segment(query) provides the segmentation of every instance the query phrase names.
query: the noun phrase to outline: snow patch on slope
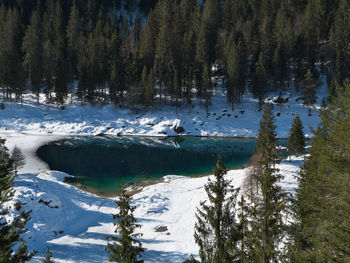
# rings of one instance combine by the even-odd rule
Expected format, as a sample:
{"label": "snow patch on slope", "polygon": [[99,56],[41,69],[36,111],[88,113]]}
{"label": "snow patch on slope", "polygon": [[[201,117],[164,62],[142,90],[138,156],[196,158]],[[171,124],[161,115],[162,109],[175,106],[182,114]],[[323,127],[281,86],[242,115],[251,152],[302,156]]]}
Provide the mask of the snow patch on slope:
{"label": "snow patch on slope", "polygon": [[[104,249],[106,244],[105,235],[113,234],[115,229],[111,214],[116,213],[115,202],[116,198],[102,198],[84,192],[61,181],[68,175],[60,172],[48,171],[36,176],[28,173],[19,175],[15,180],[14,187],[16,191],[15,197],[11,204],[12,208],[17,200],[24,203],[22,209],[26,211],[32,210],[31,219],[27,224],[28,230],[25,237],[29,244],[30,249],[38,250],[38,254],[31,262],[40,262],[45,253],[46,246],[50,247],[56,262],[108,262],[107,253]],[[141,240],[147,250],[143,255],[145,262],[182,262],[192,254],[198,256],[198,248],[193,239],[196,207],[207,198],[204,188],[209,176],[196,178],[169,175],[165,177],[163,182],[143,188],[141,192],[134,195],[133,203],[136,207],[135,216],[142,227],[140,231],[144,234]],[[290,162],[285,160],[277,166],[285,177],[281,184],[285,190],[294,193],[297,186],[296,176],[303,161],[302,157],[292,157]],[[246,175],[246,170],[230,170],[227,175],[235,187],[240,187]],[[163,232],[155,232],[160,226],[168,228]],[[12,209],[10,217],[19,212]]]}
{"label": "snow patch on slope", "polygon": [[[33,134],[76,135],[96,135],[100,134],[123,135],[168,136],[174,136],[178,135],[174,128],[182,126],[185,130],[182,135],[205,136],[222,136],[255,137],[258,129],[258,122],[261,118],[263,112],[259,110],[258,101],[251,93],[247,92],[241,97],[241,103],[232,110],[226,99],[226,91],[219,80],[217,87],[214,91],[211,103],[207,111],[204,106],[195,97],[192,108],[187,105],[178,108],[169,105],[157,106],[150,108],[141,108],[137,111],[118,107],[111,105],[82,105],[74,97],[71,103],[66,105],[64,110],[54,105],[45,105],[45,98],[42,94],[38,105],[33,94],[25,94],[23,104],[11,102],[4,102],[5,109],[0,111],[0,133],[8,131]],[[277,96],[276,92],[267,94],[266,102],[274,106],[274,112],[276,116],[277,133],[278,137],[284,138],[288,137],[289,130],[295,115],[299,114],[301,119],[304,124],[306,136],[311,137],[310,126],[315,128],[320,121],[318,109],[322,99],[327,97],[327,88],[323,77],[322,81],[323,85],[319,88],[317,94],[318,98],[317,103],[311,110],[311,116],[308,115],[309,108],[303,106],[299,93],[288,91],[282,93],[283,98],[289,97],[288,102],[278,105],[271,100]]]}

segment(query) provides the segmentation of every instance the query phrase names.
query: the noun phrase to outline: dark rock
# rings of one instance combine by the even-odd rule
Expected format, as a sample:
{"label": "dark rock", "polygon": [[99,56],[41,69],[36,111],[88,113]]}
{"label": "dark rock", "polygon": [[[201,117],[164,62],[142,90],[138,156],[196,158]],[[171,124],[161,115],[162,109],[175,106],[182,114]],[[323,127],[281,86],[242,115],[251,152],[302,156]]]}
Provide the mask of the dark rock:
{"label": "dark rock", "polygon": [[178,127],[174,127],[174,131],[177,133],[184,133],[185,131],[184,127],[180,126],[176,126]]}
{"label": "dark rock", "polygon": [[167,226],[160,226],[156,228],[155,231],[156,232],[164,232],[168,231],[168,230]]}
{"label": "dark rock", "polygon": [[60,208],[56,205],[57,206],[52,206],[49,204],[53,201],[52,200],[48,201],[45,201],[41,199],[37,202],[42,203],[50,208],[57,208],[55,209]]}
{"label": "dark rock", "polygon": [[276,115],[279,116],[282,114],[279,112],[278,111]]}
{"label": "dark rock", "polygon": [[126,183],[124,186],[124,190],[125,189],[129,187],[136,185],[135,184],[131,182],[128,182],[130,183]]}
{"label": "dark rock", "polygon": [[288,97],[284,99],[283,97],[279,96],[278,97],[278,98],[272,101],[275,103],[281,104],[286,103],[288,102],[289,98],[290,97]]}
{"label": "dark rock", "polygon": [[235,115],[235,118],[238,118],[238,115]]}
{"label": "dark rock", "polygon": [[63,182],[66,183],[74,183],[75,181],[75,177],[70,176],[66,176],[63,178]]}
{"label": "dark rock", "polygon": [[240,113],[243,114],[245,113],[245,110],[241,110]]}

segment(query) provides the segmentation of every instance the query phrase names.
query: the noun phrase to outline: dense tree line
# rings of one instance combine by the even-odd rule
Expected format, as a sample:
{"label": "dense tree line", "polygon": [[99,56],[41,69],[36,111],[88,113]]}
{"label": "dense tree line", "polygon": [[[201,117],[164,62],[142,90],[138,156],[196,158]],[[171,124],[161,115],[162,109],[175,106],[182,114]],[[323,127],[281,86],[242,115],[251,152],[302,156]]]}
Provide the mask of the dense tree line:
{"label": "dense tree line", "polygon": [[288,89],[292,81],[303,91],[305,105],[314,104],[318,77],[320,72],[314,65],[320,61],[323,73],[327,74],[331,95],[335,94],[337,86],[349,75],[350,63],[349,47],[350,35],[350,4],[348,0],[293,0],[266,0],[262,1],[228,0],[207,0],[202,4],[197,0],[165,1],[119,1],[111,0],[97,1],[68,0],[60,1],[56,0],[4,1],[0,2],[0,34],[2,41],[0,45],[0,82],[5,99],[13,98],[20,99],[25,91],[29,89],[38,96],[43,92],[49,102],[64,104],[72,91],[83,101],[104,101],[131,105],[152,105],[156,99],[166,103],[170,101],[176,104],[191,103],[195,95],[209,107],[212,92],[216,82],[212,80],[213,75],[225,75],[224,82],[227,92],[227,100],[234,107],[248,87],[262,103],[266,91]]}
{"label": "dense tree line", "polygon": [[292,236],[289,251],[290,262],[346,262],[350,261],[349,232],[350,219],[349,212],[350,205],[349,192],[350,187],[349,180],[349,118],[350,114],[349,110],[350,100],[350,83],[348,79],[337,91],[338,96],[332,100],[328,109],[321,113],[322,121],[315,133],[310,151],[310,157],[307,159],[300,175],[299,188],[297,192],[297,199],[294,206],[294,224],[291,230]]}

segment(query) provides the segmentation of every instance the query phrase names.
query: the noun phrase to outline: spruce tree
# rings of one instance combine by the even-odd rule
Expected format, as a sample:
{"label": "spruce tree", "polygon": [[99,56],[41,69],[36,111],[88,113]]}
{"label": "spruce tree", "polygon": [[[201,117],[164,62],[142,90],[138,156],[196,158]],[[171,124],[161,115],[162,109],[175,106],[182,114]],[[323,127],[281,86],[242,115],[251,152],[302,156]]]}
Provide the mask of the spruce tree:
{"label": "spruce tree", "polygon": [[142,236],[141,234],[134,233],[136,229],[141,227],[141,225],[137,224],[133,214],[135,207],[131,205],[131,197],[124,191],[120,196],[116,204],[119,209],[118,213],[112,215],[114,220],[117,221],[113,224],[118,227],[116,228],[115,232],[117,236],[112,235],[107,237],[107,240],[111,240],[112,242],[107,244],[106,249],[109,254],[109,261],[124,263],[142,263],[141,254],[145,250],[142,246],[141,242],[135,239]]}
{"label": "spruce tree", "polygon": [[227,97],[228,101],[232,106],[232,110],[234,107],[234,103],[240,102],[240,97],[243,93],[245,88],[245,67],[246,63],[245,50],[244,45],[242,40],[239,40],[236,45],[234,41],[233,36],[231,36],[225,48],[225,54],[227,78],[226,89],[227,87]]}
{"label": "spruce tree", "polygon": [[22,45],[22,49],[25,54],[23,62],[23,65],[28,75],[28,82],[33,92],[36,96],[39,102],[39,98],[42,80],[42,36],[40,20],[37,12],[33,12],[31,19],[31,22],[26,31],[23,40]]}
{"label": "spruce tree", "polygon": [[69,65],[71,69],[73,74],[77,74],[77,57],[79,42],[79,40],[82,34],[82,31],[81,18],[75,1],[73,1],[73,4],[70,12],[67,26],[66,31],[67,41]]}
{"label": "spruce tree", "polygon": [[45,259],[41,262],[44,263],[54,263],[54,261],[52,259],[52,253],[49,248],[48,246],[47,248],[45,256]]}
{"label": "spruce tree", "polygon": [[241,260],[236,262],[244,263],[252,262],[254,261],[253,252],[253,238],[252,233],[250,228],[251,224],[250,214],[251,212],[250,205],[246,200],[246,198],[242,193],[240,201],[238,203],[238,209],[237,216],[239,221],[238,226],[238,232],[240,241],[239,242],[238,249],[237,249],[239,254],[238,258]]}
{"label": "spruce tree", "polygon": [[350,207],[349,176],[350,172],[349,165],[350,160],[349,145],[350,128],[348,119],[350,115],[350,81],[345,81],[343,88],[338,90],[338,96],[333,98],[327,109],[321,112],[321,117],[322,121],[315,133],[311,143],[310,155],[305,164],[300,174],[299,185],[297,192],[297,199],[294,210],[295,211],[294,220],[296,222],[290,243],[289,254],[293,261],[291,262],[346,262],[350,260],[350,247],[349,242],[343,242],[350,239],[349,231],[350,221],[349,211]]}
{"label": "spruce tree", "polygon": [[202,263],[216,262],[225,263],[234,262],[239,259],[240,255],[238,247],[240,237],[235,216],[236,218],[236,210],[235,210],[237,195],[240,189],[234,189],[230,183],[230,181],[224,178],[228,170],[222,165],[220,158],[214,170],[214,180],[208,179],[208,183],[204,186],[209,200],[201,202],[200,207],[197,208],[195,230],[194,238],[199,247],[199,254]]}
{"label": "spruce tree", "polygon": [[21,212],[19,215],[15,216],[12,222],[8,222],[5,217],[9,212],[9,210],[5,204],[13,199],[14,191],[12,188],[14,178],[11,174],[13,165],[13,160],[11,159],[7,149],[4,144],[5,140],[1,140],[0,143],[0,215],[0,262],[15,263],[29,261],[36,252],[29,252],[27,246],[26,241],[22,238],[22,234],[26,232],[25,226],[30,218],[30,212]]}
{"label": "spruce tree", "polygon": [[265,55],[261,52],[260,52],[258,61],[256,62],[255,67],[255,73],[252,79],[252,85],[253,93],[259,100],[259,109],[262,109],[262,106],[265,93],[268,91],[268,73],[266,68]]}
{"label": "spruce tree", "polygon": [[265,149],[268,145],[269,142],[270,146],[276,145],[277,140],[276,139],[276,133],[275,128],[276,130],[275,119],[271,107],[269,104],[265,104],[264,112],[261,120],[259,124],[259,128],[258,132],[257,141],[256,152],[258,152],[263,149]]}
{"label": "spruce tree", "polygon": [[308,4],[305,11],[305,17],[303,25],[303,34],[306,51],[305,49],[305,57],[308,67],[312,69],[314,68],[314,64],[316,61],[318,49],[319,48],[318,43],[321,37],[321,33],[322,25],[324,18],[324,14],[325,10],[323,10],[321,4],[322,0],[311,0]]}
{"label": "spruce tree", "polygon": [[260,124],[257,141],[256,153],[259,157],[255,164],[259,168],[253,170],[260,173],[254,176],[258,184],[258,189],[257,193],[250,197],[251,201],[251,208],[249,214],[252,219],[251,228],[251,234],[253,237],[252,243],[253,249],[252,253],[255,261],[267,263],[276,261],[279,257],[279,246],[283,238],[284,224],[282,218],[282,213],[285,209],[285,195],[278,183],[283,177],[275,166],[278,162],[275,126],[272,112],[268,104],[266,104],[264,113]]}
{"label": "spruce tree", "polygon": [[17,175],[18,169],[22,168],[25,164],[25,157],[22,152],[20,148],[16,146],[15,146],[11,152],[11,158],[13,162],[13,164],[14,174]]}
{"label": "spruce tree", "polygon": [[348,51],[348,46],[350,42],[350,26],[349,28],[350,20],[350,5],[349,1],[345,0],[340,0],[338,9],[335,15],[333,25],[330,34],[330,41],[332,49],[333,60],[335,60],[334,74],[338,82],[339,83],[343,83],[344,79],[349,77],[350,69],[350,54]]}
{"label": "spruce tree", "polygon": [[6,98],[8,98],[14,92],[16,99],[21,99],[25,88],[24,83],[24,73],[21,61],[21,26],[19,14],[17,9],[9,8],[6,12],[3,6],[1,15],[3,20],[2,23],[1,34],[0,36],[2,40],[0,44],[0,61],[2,62],[0,66],[0,83],[3,88]]}
{"label": "spruce tree", "polygon": [[305,139],[303,131],[303,126],[301,121],[299,117],[299,115],[297,115],[294,120],[291,128],[289,137],[288,142],[288,151],[291,153],[295,153],[297,157],[298,155],[298,154],[303,152],[305,149]]}
{"label": "spruce tree", "polygon": [[[306,74],[304,79],[304,83],[303,94],[304,105],[309,106],[313,105],[316,101],[316,97],[317,99],[316,93],[317,83],[313,74],[311,70],[309,69]],[[309,115],[311,111],[309,107]]]}

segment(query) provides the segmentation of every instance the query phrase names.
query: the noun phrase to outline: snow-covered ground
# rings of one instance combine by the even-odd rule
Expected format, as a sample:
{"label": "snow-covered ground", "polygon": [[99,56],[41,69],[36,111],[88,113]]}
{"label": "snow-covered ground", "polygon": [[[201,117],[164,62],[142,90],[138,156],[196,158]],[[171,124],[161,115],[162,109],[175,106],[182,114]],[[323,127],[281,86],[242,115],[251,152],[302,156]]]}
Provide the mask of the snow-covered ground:
{"label": "snow-covered ground", "polygon": [[[43,94],[38,105],[32,93],[24,96],[23,104],[12,102],[4,102],[5,109],[0,111],[0,134],[6,132],[13,132],[30,134],[81,135],[111,134],[118,135],[169,136],[177,135],[173,128],[181,126],[185,129],[184,135],[203,136],[220,136],[255,137],[258,129],[258,124],[263,112],[258,110],[258,101],[248,92],[242,97],[241,104],[235,106],[234,112],[226,102],[226,92],[219,83],[212,98],[212,103],[207,112],[204,106],[195,101],[192,110],[187,105],[177,109],[173,106],[157,106],[150,109],[141,109],[137,112],[112,105],[81,105],[75,97],[71,99],[72,103],[65,106],[64,111],[55,105],[46,105]],[[327,86],[322,84],[317,93],[318,98],[317,104],[311,111],[312,116],[308,116],[308,108],[304,107],[301,99],[297,100],[301,95],[295,92],[282,92],[283,98],[290,97],[287,103],[280,105],[273,103],[273,98],[278,97],[277,93],[268,93],[266,102],[274,104],[274,112],[276,116],[277,134],[279,138],[287,138],[291,124],[296,114],[299,114],[305,128],[306,137],[312,137],[309,127],[316,127],[320,120],[317,109],[321,102],[327,95]]]}
{"label": "snow-covered ground", "polygon": [[[219,84],[212,99],[212,103],[207,112],[204,106],[195,101],[192,110],[187,106],[176,109],[172,106],[158,106],[151,109],[141,109],[137,112],[109,105],[102,106],[81,105],[75,98],[62,110],[56,106],[45,104],[43,95],[38,105],[32,93],[25,95],[23,104],[12,102],[4,102],[5,109],[0,111],[0,137],[6,139],[6,145],[11,149],[17,144],[26,156],[26,164],[15,181],[16,196],[11,205],[20,200],[24,203],[21,209],[32,210],[31,219],[27,226],[29,230],[25,235],[31,250],[35,249],[39,252],[32,262],[40,262],[47,245],[52,250],[56,262],[107,262],[107,252],[103,250],[106,244],[105,236],[114,232],[111,214],[116,212],[114,199],[94,196],[62,182],[64,176],[69,176],[60,172],[48,171],[48,166],[36,157],[35,151],[41,145],[68,135],[92,135],[101,134],[124,135],[161,136],[179,135],[173,129],[180,126],[186,130],[182,135],[203,136],[222,136],[255,137],[262,114],[258,109],[258,101],[249,93],[244,94],[240,105],[236,105],[234,112],[227,103],[225,91]],[[137,207],[135,215],[142,226],[141,231],[144,235],[141,241],[147,249],[143,256],[146,262],[182,262],[192,254],[197,255],[199,250],[194,242],[193,234],[196,206],[207,197],[203,187],[209,177],[193,178],[178,176],[166,176],[164,182],[146,187],[139,193],[134,196],[134,203]],[[268,94],[266,102],[274,105],[278,137],[284,138],[288,137],[290,126],[297,113],[303,122],[306,136],[311,137],[310,127],[316,128],[320,120],[318,109],[321,102],[327,95],[327,87],[323,84],[318,91],[317,105],[311,109],[312,116],[308,115],[308,109],[302,105],[302,100],[295,100],[301,96],[294,92],[282,92],[283,98],[290,97],[287,103],[280,105],[273,103],[278,94],[274,93]],[[302,158],[293,157],[291,162],[285,161],[278,165],[285,178],[282,185],[285,190],[293,192],[297,188],[296,176],[302,163]],[[236,187],[240,186],[245,176],[245,170],[231,170],[227,175]],[[167,227],[166,232],[154,232],[159,227]],[[12,213],[19,213],[12,208]]]}
{"label": "snow-covered ground", "polygon": [[[64,176],[69,176],[60,172],[49,171],[41,173],[37,176],[30,174],[22,174],[17,177],[14,184],[16,192],[12,205],[19,200],[24,203],[22,209],[27,210],[32,209],[31,219],[27,225],[29,231],[24,235],[28,241],[30,249],[34,249],[39,252],[32,262],[40,262],[45,252],[46,246],[50,247],[56,262],[107,262],[107,253],[104,249],[106,244],[105,236],[113,233],[114,229],[111,213],[116,213],[115,199],[98,197],[84,192],[72,186],[62,182]],[[133,203],[137,208],[134,214],[138,221],[142,226],[140,232],[144,234],[141,240],[147,250],[143,255],[145,262],[182,262],[192,254],[198,256],[198,249],[193,238],[196,208],[206,197],[204,186],[209,177],[192,178],[179,176],[166,176],[164,182],[145,187],[140,193],[134,195]],[[278,167],[285,178],[281,184],[286,191],[294,192],[297,186],[296,176],[302,163],[303,157],[296,158],[292,156],[292,161],[283,161]],[[230,170],[227,175],[235,187],[240,187],[244,178],[247,170]],[[157,227],[168,227],[165,232],[156,232]],[[12,213],[18,212],[12,209]]]}

